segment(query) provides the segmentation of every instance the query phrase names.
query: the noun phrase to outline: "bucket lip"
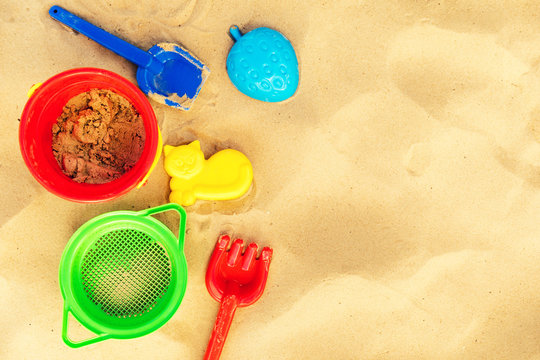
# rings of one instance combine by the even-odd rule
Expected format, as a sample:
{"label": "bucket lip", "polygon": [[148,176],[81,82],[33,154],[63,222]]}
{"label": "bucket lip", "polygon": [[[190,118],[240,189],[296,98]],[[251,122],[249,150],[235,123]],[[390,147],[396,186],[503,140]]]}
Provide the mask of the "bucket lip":
{"label": "bucket lip", "polygon": [[[24,161],[32,176],[46,189],[50,192],[60,197],[74,202],[85,203],[92,203],[103,202],[118,198],[133,189],[146,175],[150,170],[158,150],[158,146],[159,130],[155,113],[148,99],[140,89],[130,81],[118,74],[111,71],[99,68],[89,67],[82,67],[67,70],[53,76],[48,79],[31,94],[24,107],[19,126],[19,147]],[[36,170],[32,163],[27,150],[28,143],[25,138],[22,130],[26,124],[38,98],[52,85],[65,82],[69,77],[82,75],[99,75],[111,78],[122,83],[133,92],[140,102],[144,123],[148,123],[151,131],[146,133],[145,145],[151,146],[152,150],[150,156],[144,159],[143,166],[144,171],[127,186],[116,191],[109,191],[103,194],[88,196],[83,187],[94,186],[99,186],[103,184],[95,184],[77,183],[73,181],[74,186],[81,185],[81,191],[79,195],[75,197],[66,195],[49,185]]]}
{"label": "bucket lip", "polygon": [[[187,262],[183,248],[184,234],[179,233],[178,239],[171,230],[160,221],[151,216],[144,216],[135,211],[122,210],[101,214],[89,220],[78,228],[76,232],[72,235],[63,252],[59,267],[59,285],[64,302],[64,308],[71,312],[74,317],[85,327],[98,334],[108,334],[113,338],[124,339],[133,338],[145,335],[156,330],[167,322],[174,314],[183,300],[187,285]],[[134,328],[120,329],[105,324],[88,315],[77,301],[74,292],[71,280],[73,264],[76,260],[78,251],[83,251],[92,245],[81,248],[81,239],[88,232],[103,226],[114,225],[115,222],[127,222],[147,225],[153,228],[158,232],[164,231],[167,236],[158,238],[160,242],[167,245],[167,255],[176,266],[170,277],[176,276],[176,285],[173,291],[172,299],[161,314]],[[99,224],[109,218],[111,220],[107,223]]]}

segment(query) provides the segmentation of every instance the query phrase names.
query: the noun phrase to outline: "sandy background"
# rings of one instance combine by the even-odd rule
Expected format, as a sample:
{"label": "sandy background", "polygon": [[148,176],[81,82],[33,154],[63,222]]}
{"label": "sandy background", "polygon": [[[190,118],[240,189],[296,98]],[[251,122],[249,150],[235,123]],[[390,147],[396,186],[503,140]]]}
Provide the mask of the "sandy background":
{"label": "sandy background", "polygon": [[[87,66],[106,68],[134,81],[136,67],[84,37],[67,31],[46,14],[53,2],[0,0],[0,187],[2,191],[0,215],[0,359],[201,359],[219,307],[203,286],[206,265],[218,234],[225,231],[274,247],[275,254],[265,295],[254,305],[237,311],[222,359],[540,359],[540,3],[533,1],[244,1],[191,0],[134,2],[129,0],[59,1],[60,5],[145,49],[161,41],[180,43],[198,55],[213,71],[190,112],[185,113],[152,102],[167,144],[177,145],[199,138],[207,155],[228,146],[245,152],[255,167],[255,188],[244,201],[224,204],[200,203],[188,209],[186,248],[189,271],[188,289],[180,309],[166,325],[150,335],[130,341],[111,340],[77,350],[66,347],[60,338],[62,301],[58,285],[58,263],[65,244],[76,228],[95,215],[118,209],[139,209],[166,203],[168,178],[160,164],[145,187],[113,202],[96,205],[73,204],[49,194],[32,178],[20,155],[17,137],[19,119],[30,86],[68,68]],[[226,75],[225,60],[232,43],[226,31],[234,23],[244,31],[266,25],[282,31],[295,46],[301,66],[301,85],[293,100],[271,105],[253,100],[237,92]],[[169,214],[161,218],[174,229],[177,218]]]}

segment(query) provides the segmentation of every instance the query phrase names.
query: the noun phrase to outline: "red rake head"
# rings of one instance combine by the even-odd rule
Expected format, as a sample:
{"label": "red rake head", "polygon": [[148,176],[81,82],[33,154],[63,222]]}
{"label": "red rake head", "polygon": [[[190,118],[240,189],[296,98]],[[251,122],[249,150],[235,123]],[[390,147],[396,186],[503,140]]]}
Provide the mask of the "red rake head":
{"label": "red rake head", "polygon": [[254,243],[250,243],[242,255],[243,245],[243,239],[236,239],[232,244],[229,250],[226,250],[230,241],[229,235],[224,235],[219,238],[209,263],[206,275],[206,286],[211,296],[220,303],[224,295],[236,295],[238,302],[238,306],[247,306],[252,304],[260,298],[264,290],[268,275],[269,267],[272,256],[273,250],[267,246],[263,248],[260,256],[257,258],[258,245]]}

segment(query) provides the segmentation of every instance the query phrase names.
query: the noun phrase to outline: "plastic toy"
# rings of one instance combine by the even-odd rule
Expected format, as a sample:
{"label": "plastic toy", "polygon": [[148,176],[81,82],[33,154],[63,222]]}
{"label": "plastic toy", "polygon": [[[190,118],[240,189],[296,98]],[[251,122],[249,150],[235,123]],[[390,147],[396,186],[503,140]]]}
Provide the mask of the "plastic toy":
{"label": "plastic toy", "polygon": [[[61,258],[59,278],[64,304],[62,336],[65,343],[71,347],[80,347],[110,338],[127,339],[145,335],[157,329],[167,322],[179,307],[186,289],[187,279],[187,264],[183,249],[185,232],[186,216],[184,209],[177,204],[167,204],[137,212],[131,211],[117,211],[103,214],[88,221],[75,232],[66,246]],[[95,337],[80,341],[72,341],[68,335],[68,316],[70,312],[82,324],[97,335]],[[170,210],[177,211],[180,216],[180,224],[177,238],[166,226],[151,215]]]}
{"label": "plastic toy", "polygon": [[187,206],[192,205],[197,199],[210,200],[227,200],[239,198],[249,190],[253,177],[252,165],[245,155],[238,151],[231,149],[227,149],[217,152],[206,161],[198,140],[189,144],[175,147],[167,145],[164,148],[164,167],[166,171],[172,178],[170,182],[171,193],[169,198],[171,202]]}
{"label": "plastic toy", "polygon": [[243,240],[237,238],[231,246],[229,251],[226,251],[230,241],[230,236],[224,235],[219,238],[209,263],[206,275],[206,286],[211,296],[221,304],[216,321],[205,355],[204,360],[215,360],[219,359],[225,341],[235,312],[237,307],[243,307],[251,305],[262,296],[266,283],[273,251],[270,247],[264,247],[259,258],[257,258],[258,244],[250,243],[242,255]]}
{"label": "plastic toy", "polygon": [[296,91],[299,81],[298,61],[294,50],[290,42],[278,31],[264,27],[255,29],[242,36],[237,26],[232,26],[229,32],[236,42],[231,49],[227,59],[227,69],[229,77],[238,90],[251,97],[265,102],[278,102],[290,98]]}
{"label": "plastic toy", "polygon": [[[149,100],[133,83],[117,74],[107,70],[94,68],[76,68],[57,74],[38,86],[32,86],[30,97],[23,110],[19,127],[19,141],[21,153],[26,165],[36,180],[50,192],[65,199],[78,202],[89,203],[108,201],[119,197],[135,188],[143,186],[150,173],[158,161],[162,151],[162,141],[155,115]],[[87,184],[75,182],[64,174],[54,158],[51,148],[51,128],[65,105],[73,96],[88,91],[93,88],[107,89],[115,92],[129,100],[138,112],[143,120],[146,134],[145,148],[137,165],[117,180],[103,184]]]}
{"label": "plastic toy", "polygon": [[50,16],[73,29],[139,66],[137,73],[137,81],[142,91],[154,100],[160,103],[185,110],[189,110],[210,72],[208,67],[179,45],[171,43],[160,43],[152,47],[146,52],[107,32],[91,24],[58,6],[52,6],[49,11]]}

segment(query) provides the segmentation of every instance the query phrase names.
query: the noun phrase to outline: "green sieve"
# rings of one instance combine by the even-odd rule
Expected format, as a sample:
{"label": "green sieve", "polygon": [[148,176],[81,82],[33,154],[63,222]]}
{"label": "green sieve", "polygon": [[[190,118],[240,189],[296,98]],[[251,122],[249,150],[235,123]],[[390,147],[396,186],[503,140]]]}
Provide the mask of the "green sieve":
{"label": "green sieve", "polygon": [[[171,318],[180,304],[185,292],[187,280],[187,264],[183,250],[186,218],[184,209],[179,205],[171,203],[137,212],[131,211],[116,211],[100,215],[85,223],[73,234],[63,253],[60,264],[60,286],[64,302],[62,338],[69,347],[78,347],[87,345],[110,338],[127,339],[145,335],[159,328]],[[68,313],[97,336],[83,341],[72,341],[68,335]],[[167,226],[150,215],[175,209],[180,215],[179,235],[177,239]]]}

